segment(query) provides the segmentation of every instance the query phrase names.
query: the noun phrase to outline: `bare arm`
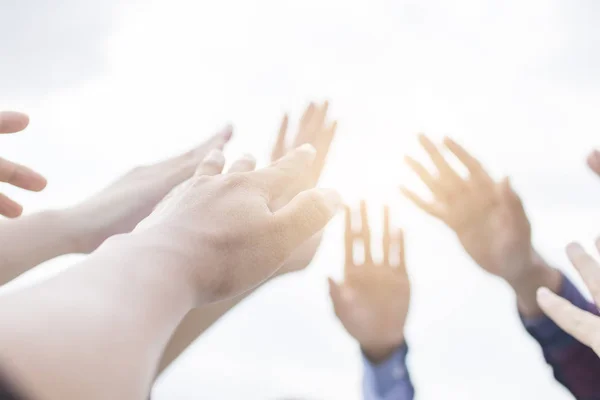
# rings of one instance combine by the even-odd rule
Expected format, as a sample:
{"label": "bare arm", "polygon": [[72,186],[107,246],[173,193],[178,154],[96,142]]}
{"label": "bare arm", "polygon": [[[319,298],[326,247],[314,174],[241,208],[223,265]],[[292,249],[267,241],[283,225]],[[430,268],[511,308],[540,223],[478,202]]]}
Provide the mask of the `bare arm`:
{"label": "bare arm", "polygon": [[[336,123],[328,123],[327,118],[328,103],[326,102],[321,105],[310,104],[306,109],[300,121],[297,133],[292,144],[292,148],[308,143],[312,144],[317,151],[316,158],[311,168],[304,188],[309,188],[315,186],[319,179],[336,130]],[[165,370],[173,362],[200,336],[219,319],[249,295],[247,292],[245,295],[197,309],[191,311],[185,318],[169,343],[159,368],[159,373]],[[320,232],[294,252],[283,267],[279,270],[278,274],[296,271],[306,268],[312,260],[321,242],[322,235]],[[291,149],[286,143],[286,136],[288,128],[288,117],[284,116],[272,154],[272,162],[284,156]],[[230,172],[246,172],[255,168],[255,160],[251,158],[246,158],[245,161],[232,166]],[[285,204],[291,199],[288,193],[276,202],[276,209]],[[291,192],[293,197],[293,188]]]}
{"label": "bare arm", "polygon": [[333,191],[315,190],[299,194],[279,211],[272,213],[270,200],[303,174],[314,158],[314,150],[305,147],[289,154],[277,163],[259,171],[220,176],[225,160],[220,152],[214,151],[206,158],[194,176],[164,201],[130,234],[111,238],[84,262],[62,274],[32,287],[0,298],[0,321],[4,322],[0,335],[0,362],[5,373],[23,394],[37,400],[114,399],[146,399],[165,346],[184,316],[192,308],[238,296],[259,285],[276,272],[296,248],[325,226],[339,205],[339,197]]}
{"label": "bare arm", "polygon": [[[142,219],[146,217],[171,189],[192,176],[196,167],[211,149],[221,149],[231,137],[231,128],[227,127],[200,145],[183,154],[155,164],[137,168],[124,175],[113,183],[85,201],[68,209],[41,212],[0,223],[0,285],[4,284],[39,264],[56,257],[71,253],[89,253],[93,251],[112,235],[130,232]],[[0,213],[5,202],[0,195]],[[2,167],[7,165],[0,162],[0,181],[2,174]],[[18,178],[21,184],[24,178]]]}

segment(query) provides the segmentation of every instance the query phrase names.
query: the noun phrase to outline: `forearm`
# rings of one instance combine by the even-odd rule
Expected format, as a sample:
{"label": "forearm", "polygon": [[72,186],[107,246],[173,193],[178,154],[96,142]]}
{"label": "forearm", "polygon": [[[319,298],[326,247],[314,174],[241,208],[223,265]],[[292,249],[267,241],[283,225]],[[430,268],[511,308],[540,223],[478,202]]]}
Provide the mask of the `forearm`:
{"label": "forearm", "polygon": [[157,374],[160,374],[172,364],[191,344],[226,313],[254,292],[252,291],[239,296],[191,310],[185,317],[170,340],[161,359]]}
{"label": "forearm", "polygon": [[562,278],[561,272],[550,266],[533,250],[532,264],[522,270],[527,271],[520,277],[512,282],[508,282],[513,289],[516,295],[518,308],[521,315],[527,318],[532,318],[543,315],[543,313],[538,304],[536,298],[536,292],[541,287],[546,287],[555,292],[558,292],[561,286]]}
{"label": "forearm", "polygon": [[67,211],[45,211],[12,220],[8,220],[0,222],[0,284],[4,284],[43,262],[62,255],[78,251],[78,239],[81,235],[76,224]]}
{"label": "forearm", "polygon": [[185,284],[174,279],[160,258],[153,254],[152,247],[132,235],[112,238],[84,262],[55,277],[36,286],[7,295],[0,300],[0,320],[4,324],[0,334],[0,357],[6,373],[24,393],[34,400],[75,399],[146,399],[148,395],[163,350],[180,321],[193,305],[195,295]]}

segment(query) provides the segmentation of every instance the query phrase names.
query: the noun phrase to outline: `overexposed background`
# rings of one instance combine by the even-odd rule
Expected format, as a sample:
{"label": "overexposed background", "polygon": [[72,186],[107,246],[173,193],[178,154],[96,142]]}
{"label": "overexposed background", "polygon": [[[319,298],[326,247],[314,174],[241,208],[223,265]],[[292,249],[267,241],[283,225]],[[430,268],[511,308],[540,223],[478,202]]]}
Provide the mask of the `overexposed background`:
{"label": "overexposed background", "polygon": [[[49,207],[64,207],[90,195],[132,166],[161,159],[194,145],[226,123],[235,123],[235,139],[227,154],[255,153],[265,164],[283,111],[298,119],[308,101],[330,99],[332,116],[339,120],[338,134],[322,184],[338,188],[351,204],[363,197],[371,203],[374,219],[382,203],[392,204],[395,220],[406,229],[409,269],[415,287],[407,333],[411,348],[410,365],[419,399],[538,399],[559,400],[571,398],[552,378],[536,345],[521,328],[510,291],[502,283],[480,272],[463,252],[450,232],[403,201],[396,190],[399,183],[418,184],[401,163],[405,152],[424,158],[416,143],[415,133],[422,130],[437,139],[450,134],[481,158],[494,176],[511,175],[533,222],[535,242],[542,255],[570,275],[574,274],[562,251],[568,240],[581,240],[589,246],[598,233],[600,182],[584,167],[585,154],[600,142],[600,55],[600,3],[592,0],[468,1],[367,0],[141,1],[24,0],[0,2],[0,109],[18,109],[29,112],[33,121],[25,134],[2,138],[2,155],[45,172],[51,184],[39,195],[1,188],[24,203],[28,212]],[[266,399],[291,398],[352,400],[360,397],[361,366],[358,348],[335,319],[327,294],[326,277],[342,275],[341,220],[333,222],[317,257],[309,270],[268,283],[207,333],[155,387],[154,399]],[[78,261],[76,255],[50,262],[29,276],[43,276]]]}

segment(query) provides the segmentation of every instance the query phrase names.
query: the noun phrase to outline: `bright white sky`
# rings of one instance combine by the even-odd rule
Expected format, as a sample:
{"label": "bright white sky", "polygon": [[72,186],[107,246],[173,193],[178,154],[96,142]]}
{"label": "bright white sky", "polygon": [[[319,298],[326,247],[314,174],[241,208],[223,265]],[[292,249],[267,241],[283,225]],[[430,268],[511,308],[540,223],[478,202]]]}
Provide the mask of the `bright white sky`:
{"label": "bright white sky", "polygon": [[[422,157],[413,134],[422,130],[437,138],[451,134],[479,156],[496,176],[511,175],[531,215],[537,247],[552,262],[573,274],[562,249],[569,240],[579,239],[589,245],[598,233],[600,185],[584,166],[585,153],[600,142],[600,80],[593,73],[599,70],[600,3],[593,1],[492,1],[340,0],[102,1],[65,0],[56,2],[26,1],[0,3],[0,42],[4,56],[0,71],[0,108],[28,110],[33,120],[27,134],[3,139],[3,155],[35,167],[50,178],[48,190],[38,195],[5,190],[23,201],[28,210],[67,206],[89,195],[130,167],[163,158],[193,145],[227,122],[235,123],[235,141],[227,153],[253,152],[265,162],[283,111],[298,117],[309,100],[330,99],[332,115],[340,121],[338,135],[322,185],[337,187],[351,203],[363,197],[371,202],[374,214],[384,201],[392,204],[397,222],[407,230],[409,268],[415,287],[407,335],[412,348],[410,363],[419,399],[532,399],[563,400],[571,397],[553,381],[536,346],[520,326],[510,293],[502,284],[478,271],[445,228],[424,216],[401,199],[396,189],[400,183],[417,184],[401,163],[405,152]],[[358,400],[361,371],[358,349],[333,316],[326,288],[326,276],[342,274],[341,221],[334,221],[318,256],[308,271],[269,283],[206,335],[155,389],[155,399],[277,399],[286,398]],[[42,274],[74,263],[77,257],[66,257],[42,267]]]}

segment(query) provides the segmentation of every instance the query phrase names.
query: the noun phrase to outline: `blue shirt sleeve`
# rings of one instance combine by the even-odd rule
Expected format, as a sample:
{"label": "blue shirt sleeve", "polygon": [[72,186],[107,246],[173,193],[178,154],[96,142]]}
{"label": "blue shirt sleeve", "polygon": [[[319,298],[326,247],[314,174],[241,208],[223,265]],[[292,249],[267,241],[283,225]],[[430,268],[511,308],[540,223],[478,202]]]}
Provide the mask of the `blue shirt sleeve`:
{"label": "blue shirt sleeve", "polygon": [[381,363],[377,364],[372,363],[363,355],[364,374],[363,385],[363,396],[364,400],[414,400],[414,388],[411,381],[409,371],[406,362],[408,351],[407,345],[403,345],[394,352],[388,359]]}
{"label": "blue shirt sleeve", "polygon": [[[600,360],[593,350],[578,341],[564,331],[550,319],[545,316],[529,319],[521,318],[527,331],[541,346],[545,360],[552,368],[556,380],[564,386],[578,399],[596,399],[600,391]],[[577,307],[598,315],[598,310],[595,305],[589,302],[564,275],[559,295],[569,301]]]}

